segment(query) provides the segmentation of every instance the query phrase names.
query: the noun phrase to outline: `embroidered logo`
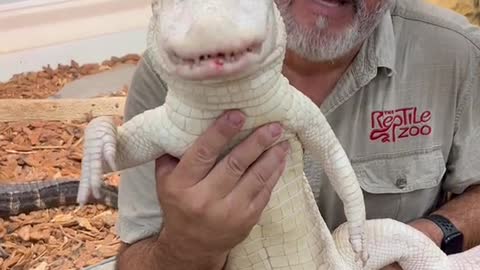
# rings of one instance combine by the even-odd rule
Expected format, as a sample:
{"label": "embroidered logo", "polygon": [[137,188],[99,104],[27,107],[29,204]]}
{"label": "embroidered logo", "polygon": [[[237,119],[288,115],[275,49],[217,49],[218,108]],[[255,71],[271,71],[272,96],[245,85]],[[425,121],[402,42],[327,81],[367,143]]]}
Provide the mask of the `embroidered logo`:
{"label": "embroidered logo", "polygon": [[410,107],[408,108],[403,108],[394,110],[382,111],[375,111],[371,113],[371,125],[370,140],[375,141],[380,141],[384,143],[396,142],[397,140],[411,137],[424,136],[429,136],[432,132],[432,128],[429,124],[431,117],[431,112],[427,110],[419,114],[417,107]]}

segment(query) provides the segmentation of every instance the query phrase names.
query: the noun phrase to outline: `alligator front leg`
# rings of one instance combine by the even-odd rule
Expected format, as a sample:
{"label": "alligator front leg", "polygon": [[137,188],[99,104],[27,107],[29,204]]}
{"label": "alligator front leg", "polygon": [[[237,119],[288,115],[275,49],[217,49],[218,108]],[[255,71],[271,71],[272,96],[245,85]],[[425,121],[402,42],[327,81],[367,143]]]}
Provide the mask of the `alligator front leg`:
{"label": "alligator front leg", "polygon": [[344,204],[344,208],[350,235],[350,240],[353,250],[358,258],[365,264],[368,257],[366,246],[365,229],[366,211],[362,191],[348,157],[325,117],[317,106],[308,98],[308,97],[301,95],[295,95],[295,100],[293,106],[294,110],[290,110],[295,114],[290,120],[305,150],[310,151],[314,157],[319,160],[334,189]]}
{"label": "alligator front leg", "polygon": [[166,137],[163,141],[161,137],[167,134],[162,128],[166,120],[166,114],[163,113],[163,107],[159,107],[155,109],[147,111],[134,117],[117,128],[113,121],[110,117],[103,116],[93,119],[87,126],[85,130],[85,138],[80,183],[77,197],[77,201],[81,206],[87,203],[90,193],[93,193],[94,198],[100,199],[100,191],[102,183],[102,176],[104,173],[113,172],[133,167],[150,161],[166,153],[163,146],[158,142],[166,141]]}

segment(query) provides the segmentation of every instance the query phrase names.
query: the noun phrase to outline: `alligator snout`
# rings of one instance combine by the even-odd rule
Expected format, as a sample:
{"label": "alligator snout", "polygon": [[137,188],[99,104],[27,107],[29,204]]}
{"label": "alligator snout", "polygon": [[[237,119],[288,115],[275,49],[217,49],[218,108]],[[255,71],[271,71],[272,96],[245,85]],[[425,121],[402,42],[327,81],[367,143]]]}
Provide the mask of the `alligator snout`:
{"label": "alligator snout", "polygon": [[163,6],[162,14],[158,16],[158,24],[161,28],[160,35],[161,45],[177,74],[185,78],[203,79],[228,75],[242,71],[259,61],[265,52],[264,48],[268,36],[269,20],[272,10],[270,1],[246,0],[185,0],[172,2],[168,5]]}
{"label": "alligator snout", "polygon": [[251,53],[259,50],[266,36],[266,29],[256,28],[247,23],[242,23],[230,17],[219,14],[213,14],[209,15],[197,15],[195,19],[190,20],[190,23],[181,29],[177,28],[174,33],[169,34],[165,45],[168,51],[183,59],[189,59],[202,61],[209,58],[216,57],[224,58],[226,60],[233,60],[237,57],[245,53]]}

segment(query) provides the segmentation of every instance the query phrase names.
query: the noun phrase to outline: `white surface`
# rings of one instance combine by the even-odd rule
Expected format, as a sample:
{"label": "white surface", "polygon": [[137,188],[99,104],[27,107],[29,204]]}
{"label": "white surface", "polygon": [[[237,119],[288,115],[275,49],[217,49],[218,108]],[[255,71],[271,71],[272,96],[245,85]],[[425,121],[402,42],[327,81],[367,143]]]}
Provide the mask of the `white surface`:
{"label": "white surface", "polygon": [[85,270],[114,270],[115,268],[116,257],[112,257],[108,259],[107,259],[96,265],[84,268],[82,269]]}
{"label": "white surface", "polygon": [[73,1],[83,1],[81,0],[0,0],[0,11],[15,10],[17,10],[23,8],[28,8],[42,6],[46,6],[62,2]]}
{"label": "white surface", "polygon": [[0,54],[4,54],[72,41],[95,37],[106,34],[116,33],[140,29],[146,29],[151,15],[150,0],[29,0],[23,2],[0,5],[0,36],[4,42],[0,42]]}
{"label": "white surface", "polygon": [[0,0],[0,5],[8,4],[13,3],[25,2],[27,0]]}
{"label": "white surface", "polygon": [[146,47],[146,30],[142,29],[101,36],[95,38],[65,43],[47,47],[39,48],[0,55],[0,82],[10,79],[12,75],[28,71],[36,71],[49,64],[53,68],[59,64],[69,64],[72,59],[81,64],[99,62],[108,59],[112,56],[122,56],[126,54],[133,53],[141,54]]}
{"label": "white surface", "polygon": [[99,62],[114,56],[121,56],[132,53],[141,54],[146,46],[146,32],[151,14],[150,4],[151,0],[19,0],[14,1],[8,0],[10,2],[0,4],[0,82],[10,79],[12,75],[24,72],[41,70],[43,66],[49,65],[53,68],[60,64],[69,64],[72,59],[81,64]]}
{"label": "white surface", "polygon": [[22,2],[26,0],[0,0],[0,5],[12,3]]}
{"label": "white surface", "polygon": [[68,83],[53,96],[49,98],[89,98],[103,95],[107,95],[121,90],[124,86],[128,87],[130,85],[133,75],[136,70],[136,65],[130,64],[121,64],[116,66],[113,69],[101,72],[101,73],[84,76]]}

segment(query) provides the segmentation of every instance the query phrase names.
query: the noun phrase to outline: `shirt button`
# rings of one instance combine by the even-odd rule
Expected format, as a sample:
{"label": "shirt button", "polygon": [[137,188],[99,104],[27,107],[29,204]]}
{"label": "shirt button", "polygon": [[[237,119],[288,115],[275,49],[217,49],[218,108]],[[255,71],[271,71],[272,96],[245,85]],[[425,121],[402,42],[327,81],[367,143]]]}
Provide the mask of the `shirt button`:
{"label": "shirt button", "polygon": [[405,188],[407,184],[407,180],[404,178],[398,178],[396,182],[396,186],[400,189],[401,189]]}

